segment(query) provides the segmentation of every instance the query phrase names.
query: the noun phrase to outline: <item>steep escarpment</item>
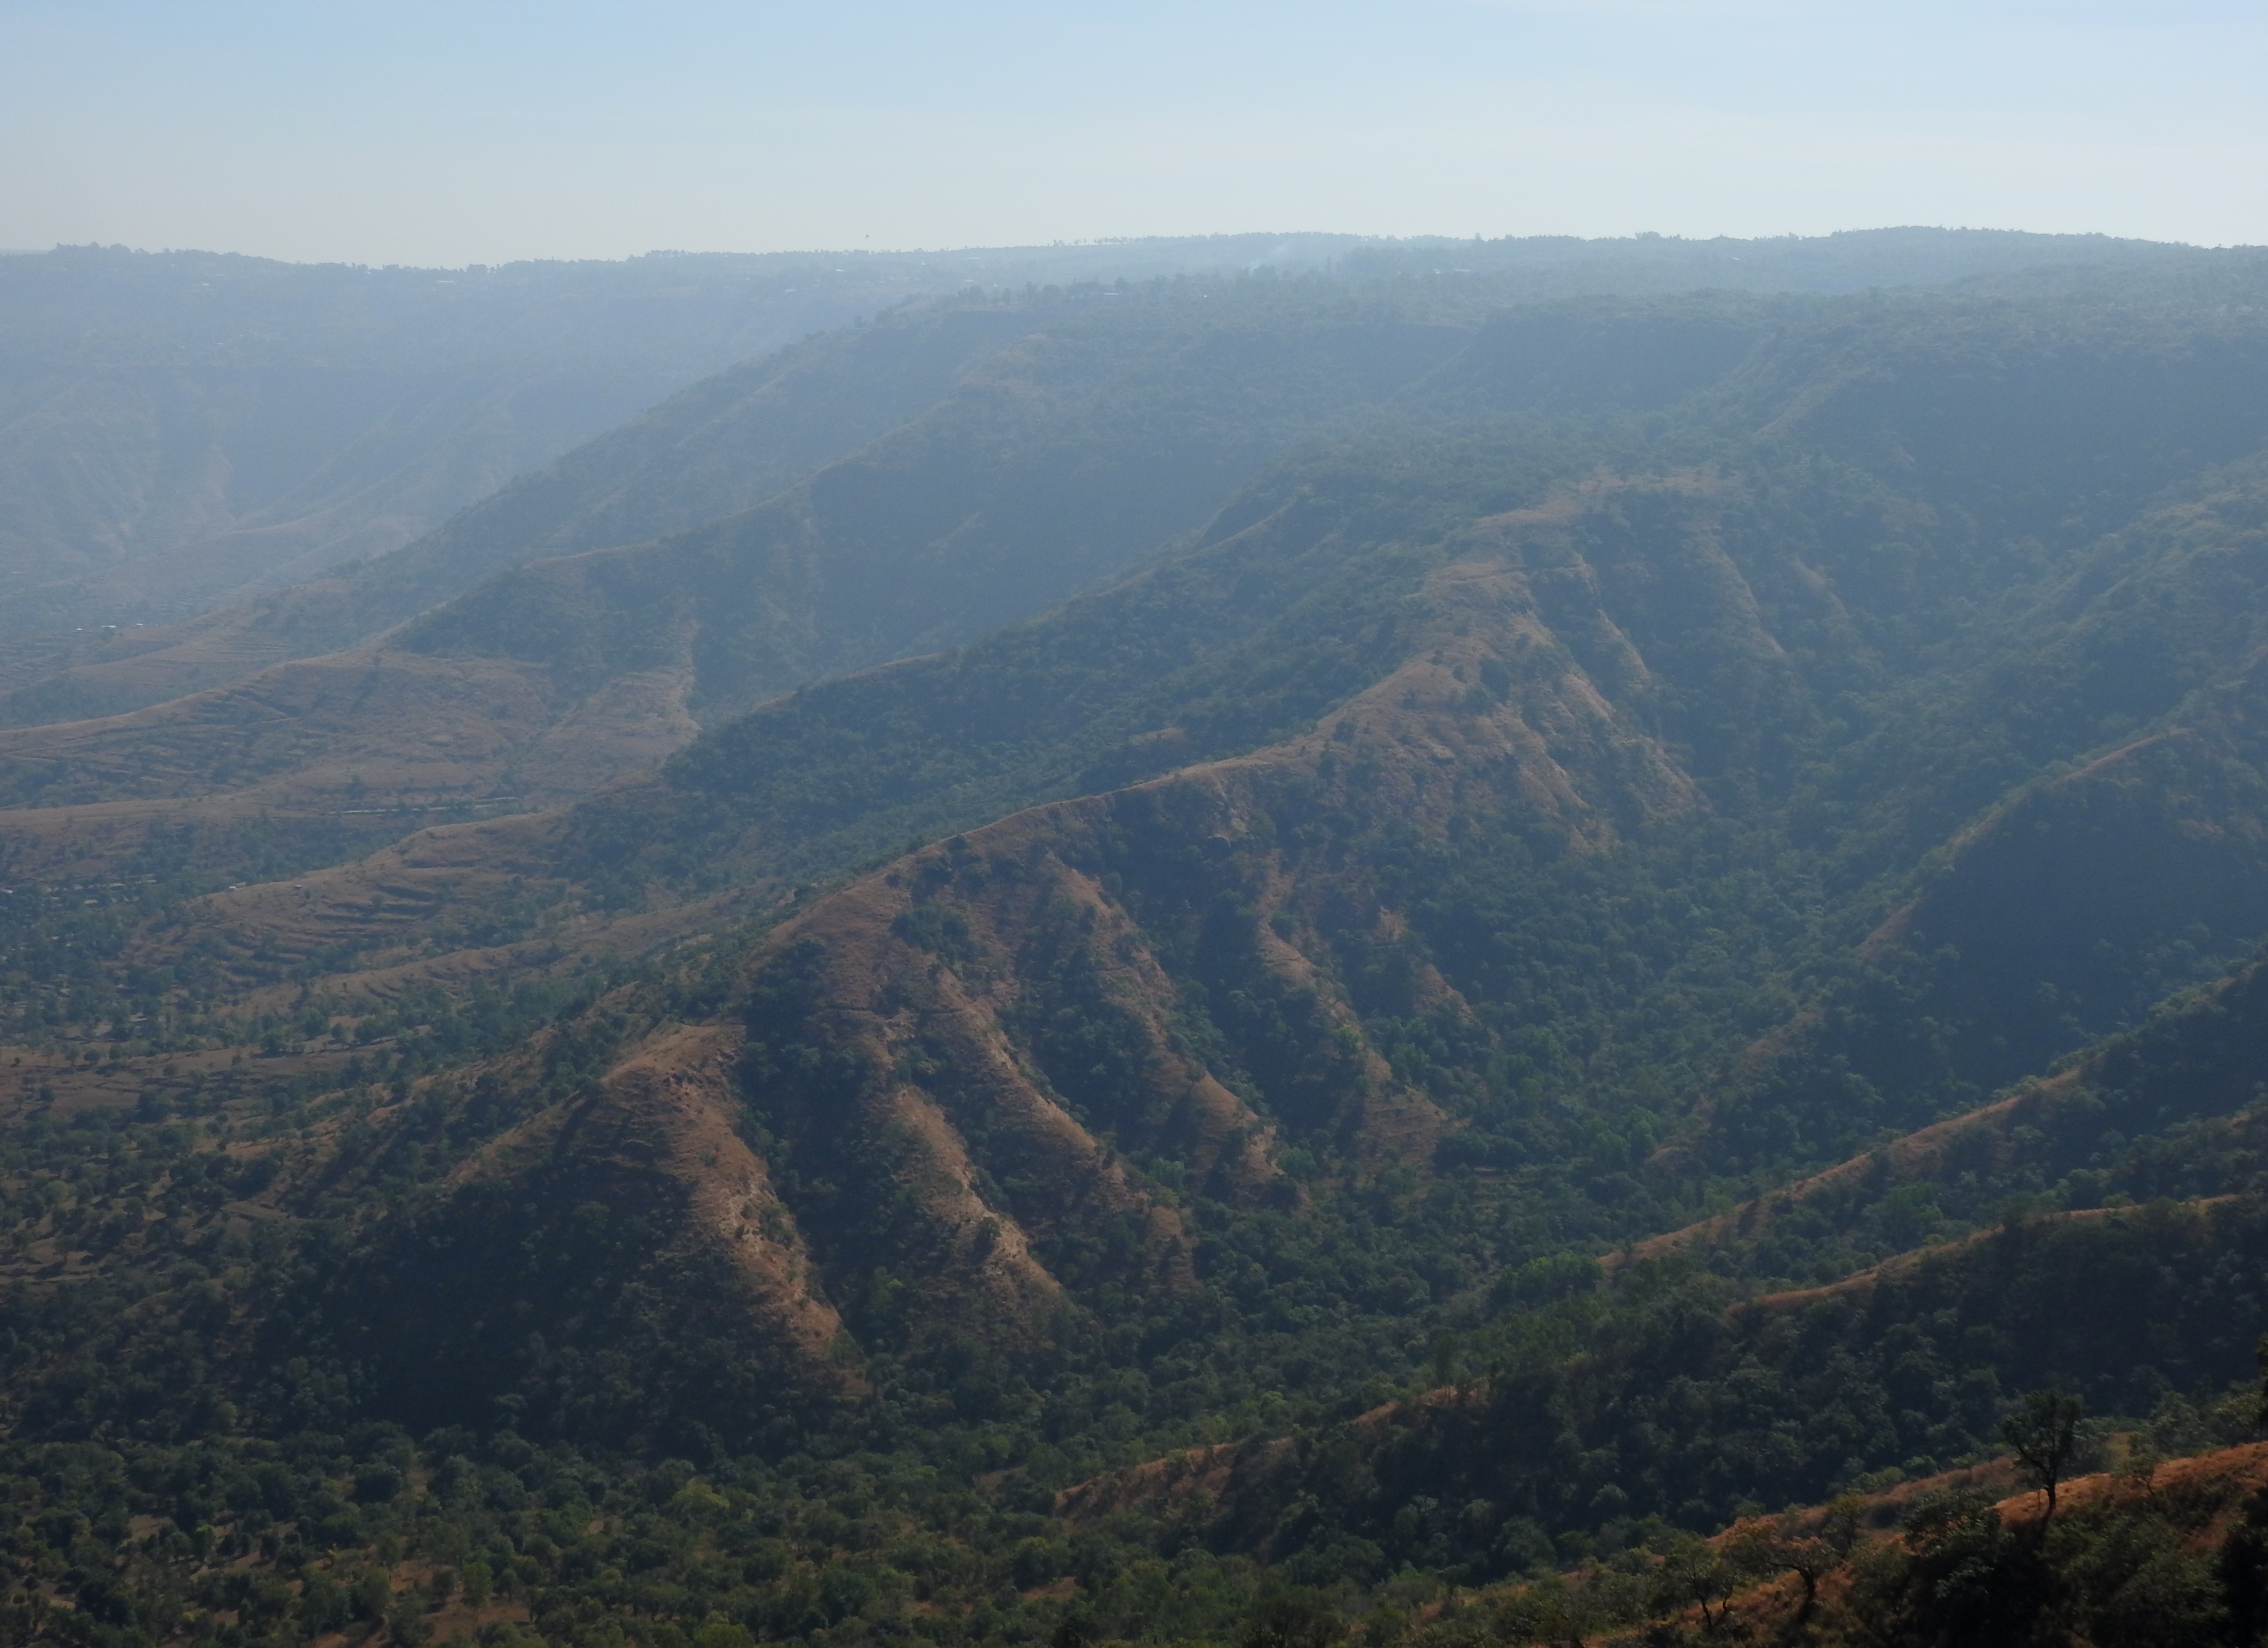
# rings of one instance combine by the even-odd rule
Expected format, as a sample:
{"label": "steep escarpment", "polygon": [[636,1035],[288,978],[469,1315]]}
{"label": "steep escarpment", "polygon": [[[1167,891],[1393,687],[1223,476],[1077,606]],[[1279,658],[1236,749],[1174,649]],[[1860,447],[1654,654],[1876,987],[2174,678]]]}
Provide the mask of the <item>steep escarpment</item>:
{"label": "steep escarpment", "polygon": [[[355,861],[232,887],[179,832],[111,856],[85,848],[98,808],[153,807],[240,748],[246,794],[325,796],[354,723],[311,686],[252,740],[184,719],[63,729],[85,771],[49,780],[83,850],[0,892],[0,1394],[39,1438],[98,1441],[202,1494],[173,1438],[276,1467],[182,1507],[259,1504],[364,1553],[416,1534],[419,1562],[549,1580],[530,1613],[578,1631],[881,1640],[948,1621],[972,1638],[1226,1637],[1263,1574],[1390,1644],[1476,1631],[1457,1589],[1574,1566],[1559,1599],[1705,1578],[1752,1506],[1991,1475],[2002,1422],[2052,1383],[2148,1447],[2190,1453],[2250,1435],[2264,1302],[2259,679],[2261,371],[2240,282],[2128,303],[2111,283],[1818,304],[1569,305],[1498,318],[1322,313],[1256,282],[1226,324],[1141,314],[1017,343],[1017,378],[967,374],[968,429],[913,423],[758,511],[654,544],[544,562],[398,636],[400,698],[455,678],[496,699],[493,764],[644,670],[695,725],[658,764],[541,811],[418,829]],[[1231,482],[1192,460],[1189,525],[1097,572],[1135,466],[1184,467],[1171,429],[1065,476],[1056,460],[1189,408],[1285,430],[1344,390],[1362,409]],[[1044,612],[911,658],[925,612],[975,626],[999,588],[1084,563],[1095,580]],[[750,703],[780,659],[818,673],[880,658]]]}
{"label": "steep escarpment", "polygon": [[[765,1165],[742,1138],[733,1082],[736,1049],[729,1034],[680,1028],[651,1035],[599,1083],[571,1093],[500,1136],[455,1170],[435,1194],[394,1218],[330,1284],[351,1342],[387,1406],[409,1416],[453,1421],[475,1402],[501,1403],[521,1427],[681,1446],[704,1434],[737,1442],[794,1429],[862,1393],[856,1357],[841,1354],[842,1325]],[[506,1074],[492,1074],[457,1102],[475,1110],[497,1105]]]}
{"label": "steep escarpment", "polygon": [[[454,523],[432,542],[370,564],[348,580],[283,596],[256,624],[212,617],[179,644],[136,636],[104,665],[173,691],[211,677],[182,646],[242,679],[126,714],[12,731],[0,786],[19,820],[26,874],[62,840],[88,835],[114,857],[154,828],[186,826],[209,838],[205,861],[231,870],[229,819],[284,815],[301,840],[284,856],[306,864],[419,821],[414,808],[503,798],[536,806],[582,793],[660,759],[696,729],[816,677],[964,639],[1111,576],[1206,519],[1251,473],[1308,429],[1388,396],[1462,343],[1463,329],[1358,313],[1329,291],[1203,307],[1160,299],[1101,313],[1099,301],[946,308],[724,375]],[[661,542],[575,555],[482,582],[488,571],[633,532]],[[254,629],[302,658],[248,673],[265,644]],[[405,630],[340,652],[328,650],[415,617]],[[81,820],[52,810],[90,803],[108,808]],[[120,700],[98,694],[42,712]]]}
{"label": "steep escarpment", "polygon": [[[1110,1296],[1169,1295],[1192,1283],[1190,1237],[1174,1205],[1184,1192],[1231,1205],[1299,1207],[1306,1193],[1277,1161],[1282,1149],[1347,1163],[1359,1176],[1426,1164],[1452,1121],[1370,1046],[1343,978],[1346,958],[1317,929],[1366,905],[1366,945],[1391,953],[1397,918],[1359,873],[1330,869],[1353,834],[1394,820],[1440,831],[1453,815],[1556,832],[1572,851],[1610,842],[1617,819],[1668,815],[1696,804],[1690,789],[1536,629],[1533,602],[1506,562],[1454,561],[1424,581],[1417,658],[1352,700],[1302,740],[1100,797],[1044,806],[923,850],[784,923],[750,966],[739,1078],[755,1139],[828,1292],[861,1335],[887,1348],[974,1326],[998,1343],[1045,1343],[1058,1313]],[[1519,661],[1503,697],[1476,714],[1469,686],[1483,659]],[[1405,987],[1428,1012],[1458,1013],[1456,992],[1421,971]],[[1557,509],[1486,526],[1503,541],[1565,515]]]}
{"label": "steep escarpment", "polygon": [[[754,963],[747,1009],[748,1105],[790,1186],[786,1199],[849,1289],[880,1273],[909,1284],[914,1321],[966,1299],[997,1321],[1031,1320],[1062,1273],[1085,1288],[1166,1285],[1189,1265],[1179,1222],[1123,1171],[1220,1202],[1300,1206],[1303,1188],[1281,1172],[1281,1151],[1344,1166],[1357,1179],[1426,1165],[1454,1121],[1371,1045],[1355,993],[1398,990],[1416,1012],[1470,1019],[1457,991],[1396,947],[1403,923],[1351,849],[1388,829],[1514,829],[1556,837],[1570,853],[1606,849],[1622,820],[1657,820],[1697,805],[1691,788],[1541,630],[1522,577],[1504,560],[1453,560],[1425,580],[1414,658],[1297,741],[1109,793],[1035,808],[916,852],[783,925]],[[1484,539],[1508,545],[1568,514],[1559,508],[1484,524]],[[1484,661],[1504,672],[1504,692],[1473,707]]]}
{"label": "steep escarpment", "polygon": [[[811,1262],[814,1285],[868,1353],[921,1356],[973,1332],[1001,1353],[1047,1362],[1128,1307],[1171,1315],[1202,1291],[1204,1244],[1240,1220],[1299,1218],[1327,1183],[1359,1188],[1428,1173],[1443,1141],[1468,1122],[1400,1070],[1373,1037],[1381,1005],[1488,1036],[1468,1002],[1408,944],[1408,924],[1362,850],[1394,835],[1526,841],[1577,857],[1609,852],[1626,832],[1665,827],[1703,805],[1690,780],[1600,689],[1543,623],[1525,563],[1557,564],[1565,532],[1596,500],[1589,494],[1480,521],[1418,583],[1401,621],[1404,661],[1293,740],[1099,795],[1047,804],[962,833],[888,864],[775,929],[712,1033],[743,1047],[733,1063],[747,1138]],[[515,1147],[579,1161],[579,1133],[547,1124]],[[447,1250],[457,1215],[439,1210],[420,1228],[423,1250]],[[489,1194],[475,1178],[440,1191],[437,1210]]]}

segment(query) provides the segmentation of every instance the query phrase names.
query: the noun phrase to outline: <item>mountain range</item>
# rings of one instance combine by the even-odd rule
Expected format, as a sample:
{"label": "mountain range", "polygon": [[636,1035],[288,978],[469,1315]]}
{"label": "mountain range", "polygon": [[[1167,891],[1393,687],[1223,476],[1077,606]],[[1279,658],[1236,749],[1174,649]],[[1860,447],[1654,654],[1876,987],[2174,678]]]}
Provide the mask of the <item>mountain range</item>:
{"label": "mountain range", "polygon": [[[1598,1599],[1763,1511],[1984,1468],[2025,1391],[2067,1390],[2129,1440],[2178,1453],[2249,1438],[2264,1300],[2259,1061],[2268,1032],[2268,725],[2257,705],[2268,574],[2268,259],[2257,253],[1910,232],[1821,242],[1310,245],[1276,265],[942,290],[702,379],[379,555],[138,632],[23,643],[0,710],[1,1373],[23,1629],[92,1642],[278,1642],[376,1630],[725,1647],[751,1639],[1440,1641],[1530,1630],[1503,1590],[1568,1570]],[[2139,1585],[2146,1558],[2089,1543],[2055,1584]],[[2226,1570],[2194,1640],[2227,1640],[2249,1593]]]}

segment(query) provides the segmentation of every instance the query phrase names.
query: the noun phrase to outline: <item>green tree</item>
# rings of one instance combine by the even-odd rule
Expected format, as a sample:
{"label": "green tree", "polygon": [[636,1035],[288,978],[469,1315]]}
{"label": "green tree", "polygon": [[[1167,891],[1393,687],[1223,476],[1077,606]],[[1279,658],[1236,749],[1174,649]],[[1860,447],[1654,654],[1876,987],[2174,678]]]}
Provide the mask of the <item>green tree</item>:
{"label": "green tree", "polygon": [[2001,1434],[2014,1453],[2023,1475],[2045,1491],[2045,1509],[2042,1520],[2043,1534],[2055,1512],[2058,1489],[2075,1448],[2084,1404],[2078,1396],[2051,1387],[2025,1394],[2018,1410],[2002,1422]]}
{"label": "green tree", "polygon": [[2255,1358],[2262,1376],[2256,1412],[2255,1424],[2268,1428],[2268,1334],[2263,1334],[2256,1343]]}
{"label": "green tree", "polygon": [[1279,1593],[1263,1600],[1253,1611],[1242,1638],[1242,1648],[1330,1648],[1345,1635],[1345,1625],[1337,1615],[1297,1596]]}

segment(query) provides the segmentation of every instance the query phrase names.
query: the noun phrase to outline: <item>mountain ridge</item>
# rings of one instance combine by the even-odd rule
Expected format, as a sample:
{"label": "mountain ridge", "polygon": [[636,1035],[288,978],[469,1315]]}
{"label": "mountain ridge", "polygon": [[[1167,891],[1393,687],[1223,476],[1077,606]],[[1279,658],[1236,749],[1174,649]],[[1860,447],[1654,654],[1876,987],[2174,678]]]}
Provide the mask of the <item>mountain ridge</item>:
{"label": "mountain ridge", "polygon": [[[15,1418],[0,1453],[28,1565],[72,1552],[59,1589],[119,1615],[195,1588],[241,1632],[426,1620],[397,1586],[501,1586],[547,1639],[728,1648],[741,1638],[1328,1642],[1354,1629],[1376,1648],[1565,1637],[1582,1595],[1601,1630],[1722,1617],[1736,1552],[1822,1535],[1757,1511],[1924,1483],[1787,1629],[1949,1641],[1920,1585],[1962,1560],[2050,1590],[2065,1641],[2170,1574],[2177,1622],[2242,1618],[2261,1514],[2080,1495],[2053,1525],[1951,1498],[2058,1386],[2148,1447],[2198,1454],[2254,1434],[2254,1343],[2267,1311],[2257,739],[2258,460],[2268,437],[2253,258],[1878,296],[1572,300],[1483,313],[1476,286],[1351,318],[1292,282],[1155,292],[1152,312],[1053,309],[955,400],[720,526],[529,565],[393,633],[373,698],[416,681],[492,723],[508,681],[573,703],[667,671],[668,754],[557,784],[541,811],[294,842],[246,807],[238,836],[88,833],[226,778],[237,721],[195,743],[178,705],[150,709],[72,806],[9,807],[0,927],[0,1390]],[[364,725],[298,711],[239,754],[252,782],[341,785]],[[1132,452],[1187,484],[1184,502],[1081,561]],[[1181,440],[1279,408],[1236,473],[1186,465]],[[115,732],[90,723],[7,732],[21,799],[39,752]],[[986,605],[1035,569],[1057,580],[1003,624]],[[370,680],[375,648],[287,666]]]}

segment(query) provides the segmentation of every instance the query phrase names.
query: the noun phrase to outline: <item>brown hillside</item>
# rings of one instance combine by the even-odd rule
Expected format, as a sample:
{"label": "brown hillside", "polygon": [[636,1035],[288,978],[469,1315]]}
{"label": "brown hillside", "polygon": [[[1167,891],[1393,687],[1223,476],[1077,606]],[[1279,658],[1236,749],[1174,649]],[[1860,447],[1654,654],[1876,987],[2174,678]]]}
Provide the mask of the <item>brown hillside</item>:
{"label": "brown hillside", "polygon": [[611,1072],[600,1093],[541,1115],[503,1137],[452,1176],[446,1191],[460,1196],[470,1188],[527,1187],[569,1159],[608,1180],[646,1180],[671,1202],[673,1232],[664,1246],[697,1246],[726,1254],[757,1332],[799,1379],[846,1387],[856,1381],[833,1353],[843,1325],[816,1291],[813,1263],[764,1167],[735,1130],[732,1070],[739,1050],[731,1032],[680,1026],[655,1034]]}
{"label": "brown hillside", "polygon": [[[749,966],[744,1008],[701,1034],[746,1053],[713,1055],[747,1103],[754,1148],[822,1300],[870,1343],[973,1328],[1002,1350],[1048,1343],[1060,1315],[1103,1288],[1167,1294],[1189,1285],[1190,1257],[1172,1190],[1134,1172],[1126,1156],[1169,1158],[1213,1196],[1295,1207],[1306,1193],[1275,1166],[1281,1151],[1303,1141],[1364,1179],[1399,1162],[1423,1171],[1449,1121],[1370,1047],[1316,918],[1323,905],[1366,907],[1371,943],[1392,948],[1403,923],[1304,817],[1337,815],[1341,828],[1443,828],[1460,810],[1513,811],[1585,851],[1615,840],[1626,823],[1700,805],[1675,762],[1616,707],[1543,614],[1586,622],[1580,587],[1539,592],[1526,562],[1563,560],[1559,541],[1587,500],[1482,522],[1462,555],[1428,579],[1403,664],[1292,743],[1100,795],[1036,807],[912,853],[777,928]],[[230,953],[288,961],[336,953],[357,958],[320,987],[349,998],[401,967],[427,977],[457,960],[416,953],[450,900],[493,904],[507,887],[541,888],[552,822],[523,818],[425,832],[353,867],[214,897],[195,927]],[[600,1100],[529,1123],[510,1146],[514,1180],[602,1184],[612,1155],[588,1148],[593,1132],[678,1044],[674,1029],[625,1053]],[[422,1215],[445,1286],[494,1233],[485,1168]],[[1215,1048],[1191,1034],[1186,1002],[1219,965],[1253,1009]],[[673,1218],[674,1241],[730,1255],[721,1221]],[[1435,1009],[1458,1010],[1454,992],[1428,967],[1412,966],[1409,988]],[[659,1140],[691,1137],[687,1114],[644,1109],[639,1124]],[[696,908],[644,921],[654,939],[696,931],[710,911]],[[569,913],[561,931],[586,952],[616,928]],[[1597,634],[1585,645],[1599,668],[1643,669]],[[1476,694],[1484,662],[1510,679],[1506,691]],[[1204,925],[1204,909],[1237,909],[1233,931]],[[180,938],[150,935],[152,958]],[[692,1144],[652,1147],[681,1160]]]}
{"label": "brown hillside", "polygon": [[317,579],[255,606],[232,607],[172,623],[13,638],[0,645],[0,727],[115,715],[217,687],[310,651],[293,625],[274,622],[292,609],[319,610],[344,599],[344,585]]}
{"label": "brown hillside", "polygon": [[242,681],[122,717],[0,732],[0,829],[15,875],[70,874],[129,857],[152,832],[189,830],[218,844],[277,825],[324,829],[345,841],[396,836],[449,806],[537,806],[580,794],[666,756],[696,731],[681,703],[682,678],[669,670],[631,673],[581,692],[558,687],[547,667],[480,658],[438,658],[375,647],[277,666]]}
{"label": "brown hillside", "polygon": [[[1698,805],[1677,767],[1620,715],[1542,620],[1529,580],[1513,558],[1570,519],[1565,508],[1491,519],[1474,533],[1474,554],[1437,572],[1423,591],[1429,619],[1408,662],[1295,742],[1094,797],[1037,807],[909,856],[780,927],[753,965],[747,1092],[776,1144],[767,1158],[807,1189],[784,1193],[836,1284],[858,1287],[876,1266],[917,1284],[920,1317],[975,1313],[1008,1335],[1052,1305],[1066,1264],[1089,1283],[1100,1276],[1088,1244],[1107,1226],[1121,1285],[1171,1287],[1187,1262],[1172,1210],[1117,1165],[1118,1147],[1170,1153],[1223,1196],[1299,1197],[1270,1166],[1272,1153],[1300,1139],[1320,1143],[1361,1176],[1398,1161],[1423,1168],[1448,1122],[1367,1043],[1314,915],[1322,901],[1368,901],[1373,933],[1390,945],[1401,925],[1339,855],[1301,842],[1292,823],[1318,812],[1439,829],[1457,808],[1510,808],[1553,826],[1579,850],[1615,839],[1618,820],[1668,814]],[[1233,949],[1236,988],[1264,1004],[1272,1027],[1263,1043],[1230,1029],[1226,1068],[1197,1051],[1180,1021],[1184,992],[1205,969],[1191,943]],[[1484,658],[1511,665],[1516,683],[1500,701],[1476,701],[1471,684]],[[1236,931],[1197,939],[1193,912],[1240,909]],[[1412,989],[1454,1005],[1439,976],[1418,968]]]}

